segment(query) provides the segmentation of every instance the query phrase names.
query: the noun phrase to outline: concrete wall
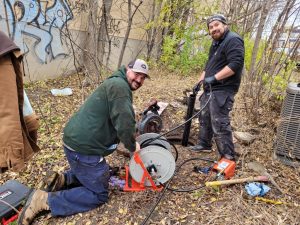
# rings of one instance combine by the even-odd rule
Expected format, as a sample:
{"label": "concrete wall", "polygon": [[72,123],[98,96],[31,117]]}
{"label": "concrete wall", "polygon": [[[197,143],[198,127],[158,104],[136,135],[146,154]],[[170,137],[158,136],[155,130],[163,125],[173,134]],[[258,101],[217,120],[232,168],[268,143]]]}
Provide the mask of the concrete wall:
{"label": "concrete wall", "polygon": [[[51,45],[60,50],[59,54],[53,55],[52,48],[48,50],[44,50],[45,54],[40,50],[36,46],[36,39],[31,37],[24,36],[23,40],[29,50],[24,55],[25,83],[26,81],[43,80],[49,78],[57,78],[55,77],[71,74],[75,72],[75,69],[73,56],[72,49],[69,42],[65,39],[63,35],[60,36],[58,32],[56,35],[61,37],[61,41],[52,43],[54,44]],[[79,44],[84,36],[84,32],[82,31],[71,30],[71,32],[76,39]],[[45,55],[45,60],[42,61],[40,57],[42,52],[43,57]]]}
{"label": "concrete wall", "polygon": [[[9,35],[21,49],[24,54],[25,70],[26,76],[24,81],[40,80],[57,77],[65,74],[69,74],[75,71],[70,43],[65,39],[66,25],[68,25],[70,31],[77,45],[82,45],[84,42],[86,19],[86,15],[79,12],[72,12],[69,0],[48,0],[44,1],[30,0],[0,0],[0,29]],[[120,27],[119,32],[116,36],[108,65],[112,70],[116,69],[117,64],[126,26],[123,21],[127,19],[127,7],[123,8],[117,4],[120,1],[116,1],[112,8],[112,22]],[[142,13],[138,12],[134,21],[133,29],[127,44],[127,48],[122,62],[125,64],[143,50],[145,37],[145,31],[140,28],[145,23],[145,19],[140,18]],[[148,2],[145,6],[143,5],[141,9],[146,11]]]}
{"label": "concrete wall", "polygon": [[24,0],[20,1],[14,0],[0,0],[0,29],[9,35],[20,48],[25,55],[25,71],[27,75],[25,79],[35,80],[47,78],[53,74],[56,75],[62,74],[67,69],[73,69],[69,62],[71,57],[70,50],[62,38],[61,31],[67,21],[73,20],[73,15],[67,1],[63,0],[43,1],[40,5],[38,1],[30,0]]}

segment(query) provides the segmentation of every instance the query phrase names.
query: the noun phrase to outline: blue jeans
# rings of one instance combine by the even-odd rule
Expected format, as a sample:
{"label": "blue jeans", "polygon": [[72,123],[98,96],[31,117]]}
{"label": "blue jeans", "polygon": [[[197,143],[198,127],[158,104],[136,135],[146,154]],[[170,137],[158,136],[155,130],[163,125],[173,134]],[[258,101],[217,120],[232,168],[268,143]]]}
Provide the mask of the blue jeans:
{"label": "blue jeans", "polygon": [[70,170],[66,171],[65,174],[67,186],[76,186],[70,189],[49,193],[48,198],[48,202],[52,216],[66,216],[90,210],[95,208],[101,204],[108,202],[108,183],[110,175],[109,174],[109,166],[106,162],[105,159],[100,156],[90,155],[84,155],[70,150],[66,147],[64,147],[65,154],[70,166]]}

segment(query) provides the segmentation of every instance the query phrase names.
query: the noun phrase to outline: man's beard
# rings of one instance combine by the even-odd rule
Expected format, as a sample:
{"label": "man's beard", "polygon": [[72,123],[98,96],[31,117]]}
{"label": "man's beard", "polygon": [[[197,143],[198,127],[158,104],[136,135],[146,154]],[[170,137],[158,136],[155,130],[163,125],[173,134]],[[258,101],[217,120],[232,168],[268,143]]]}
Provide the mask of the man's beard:
{"label": "man's beard", "polygon": [[213,39],[217,41],[221,39],[224,33],[220,33],[222,32],[219,30],[215,31],[214,31],[211,36],[212,36]]}
{"label": "man's beard", "polygon": [[[133,81],[130,86],[131,90],[133,91],[139,89],[141,86],[141,84],[135,81]],[[138,85],[133,85],[133,83],[136,83]]]}

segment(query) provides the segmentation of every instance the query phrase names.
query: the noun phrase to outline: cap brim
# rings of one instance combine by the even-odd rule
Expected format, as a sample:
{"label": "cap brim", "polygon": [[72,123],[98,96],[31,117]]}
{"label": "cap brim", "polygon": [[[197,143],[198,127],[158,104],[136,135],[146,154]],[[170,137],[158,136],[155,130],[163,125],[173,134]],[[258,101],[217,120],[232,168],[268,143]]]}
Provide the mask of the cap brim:
{"label": "cap brim", "polygon": [[215,18],[207,22],[207,26],[209,26],[210,23],[214,21],[218,21],[226,25],[227,25],[227,22],[224,21],[219,18]]}
{"label": "cap brim", "polygon": [[134,69],[130,69],[133,71],[137,73],[141,73],[145,75],[146,77],[150,79],[150,76],[143,71],[142,70]]}

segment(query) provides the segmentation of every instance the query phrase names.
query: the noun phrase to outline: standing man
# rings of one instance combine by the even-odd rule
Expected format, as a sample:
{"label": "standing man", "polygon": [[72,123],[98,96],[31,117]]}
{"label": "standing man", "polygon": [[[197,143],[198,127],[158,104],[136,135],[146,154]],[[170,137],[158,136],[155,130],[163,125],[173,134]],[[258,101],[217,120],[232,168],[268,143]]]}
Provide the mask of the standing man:
{"label": "standing man", "polygon": [[220,155],[230,160],[235,160],[235,154],[231,128],[229,114],[232,109],[235,95],[238,91],[240,85],[243,66],[244,64],[244,43],[242,38],[237,34],[229,30],[226,18],[220,14],[215,14],[207,19],[207,24],[209,33],[213,40],[209,53],[209,58],[206,64],[205,69],[202,73],[199,82],[204,81],[204,92],[200,100],[201,109],[205,105],[211,95],[210,101],[199,116],[199,137],[198,144],[190,148],[191,150],[199,152],[211,152],[212,146],[212,137],[214,136],[217,147]]}
{"label": "standing man", "polygon": [[[52,177],[48,177],[46,190],[50,193],[40,190],[36,190],[31,193],[19,218],[19,224],[29,224],[40,211],[46,210],[50,210],[53,216],[66,216],[90,210],[108,201],[108,183],[110,176],[109,171],[109,167],[104,157],[113,153],[116,149],[119,142],[122,141],[126,148],[131,152],[137,151],[141,148],[135,140],[135,117],[132,102],[132,92],[138,89],[143,85],[145,78],[149,78],[148,73],[148,66],[144,60],[137,59],[129,63],[127,67],[123,66],[99,86],[71,118],[64,129],[64,134],[63,138],[65,154],[71,168],[63,174],[54,173]],[[72,187],[74,188],[64,190],[64,189]]]}

